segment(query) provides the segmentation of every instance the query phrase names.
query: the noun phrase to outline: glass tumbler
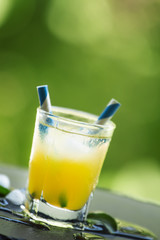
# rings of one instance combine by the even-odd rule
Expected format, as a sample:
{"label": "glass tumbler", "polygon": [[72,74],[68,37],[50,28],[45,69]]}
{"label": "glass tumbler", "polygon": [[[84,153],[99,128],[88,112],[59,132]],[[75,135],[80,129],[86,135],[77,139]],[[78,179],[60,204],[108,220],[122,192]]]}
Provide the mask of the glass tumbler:
{"label": "glass tumbler", "polygon": [[34,133],[32,147],[29,164],[29,172],[27,189],[26,193],[25,210],[26,212],[31,218],[54,225],[63,226],[69,224],[81,222],[85,221],[87,214],[89,204],[89,200],[97,184],[101,169],[111,140],[116,125],[111,121],[109,121],[104,125],[95,124],[98,116],[77,110],[59,107],[52,107],[52,114],[46,112],[38,108],[37,113]]}

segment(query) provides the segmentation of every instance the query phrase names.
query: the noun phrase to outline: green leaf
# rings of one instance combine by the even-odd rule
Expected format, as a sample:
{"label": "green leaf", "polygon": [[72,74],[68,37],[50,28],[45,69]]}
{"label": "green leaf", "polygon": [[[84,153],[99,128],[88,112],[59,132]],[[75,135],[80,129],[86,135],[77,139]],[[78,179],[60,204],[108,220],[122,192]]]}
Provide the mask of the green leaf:
{"label": "green leaf", "polygon": [[59,197],[59,202],[61,207],[63,208],[67,206],[67,197],[65,193],[63,192],[62,192]]}
{"label": "green leaf", "polygon": [[0,197],[5,197],[10,191],[10,190],[0,185]]}
{"label": "green leaf", "polygon": [[117,230],[117,223],[115,219],[109,215],[105,213],[101,212],[92,212],[90,213],[89,213],[87,217],[88,219],[92,219],[100,221],[102,221],[102,223],[106,225],[106,226],[110,231],[111,232],[116,232]]}

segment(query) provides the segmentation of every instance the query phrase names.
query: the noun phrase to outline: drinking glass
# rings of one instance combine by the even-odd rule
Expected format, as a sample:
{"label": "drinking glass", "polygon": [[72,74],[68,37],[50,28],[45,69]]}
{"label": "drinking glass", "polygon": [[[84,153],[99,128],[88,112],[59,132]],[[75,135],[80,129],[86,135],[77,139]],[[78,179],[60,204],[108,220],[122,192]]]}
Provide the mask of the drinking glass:
{"label": "drinking glass", "polygon": [[72,109],[53,106],[52,109],[52,114],[38,108],[37,113],[34,133],[29,165],[29,172],[27,189],[26,193],[25,210],[31,218],[54,225],[63,226],[67,226],[74,223],[83,223],[86,219],[90,199],[97,184],[101,169],[111,140],[116,125],[111,121],[106,122],[104,125],[99,125],[95,123],[98,117],[95,115]]}

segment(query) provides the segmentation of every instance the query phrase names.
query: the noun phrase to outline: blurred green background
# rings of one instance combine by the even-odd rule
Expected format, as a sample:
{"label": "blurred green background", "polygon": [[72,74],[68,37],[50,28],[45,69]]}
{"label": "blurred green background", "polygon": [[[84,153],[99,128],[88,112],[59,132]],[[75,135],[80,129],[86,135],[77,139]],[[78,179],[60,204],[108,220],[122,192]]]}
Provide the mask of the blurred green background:
{"label": "blurred green background", "polygon": [[138,198],[160,202],[160,194],[159,190],[160,180],[160,107],[160,16],[160,0],[133,0],[124,0],[120,1],[112,0],[23,0],[0,0],[0,163],[11,164],[28,167],[36,110],[38,103],[36,85],[48,84],[52,103],[54,105],[78,109],[99,115],[111,98],[115,98],[121,102],[122,106],[113,119],[117,126],[100,178],[99,186],[117,191]]}

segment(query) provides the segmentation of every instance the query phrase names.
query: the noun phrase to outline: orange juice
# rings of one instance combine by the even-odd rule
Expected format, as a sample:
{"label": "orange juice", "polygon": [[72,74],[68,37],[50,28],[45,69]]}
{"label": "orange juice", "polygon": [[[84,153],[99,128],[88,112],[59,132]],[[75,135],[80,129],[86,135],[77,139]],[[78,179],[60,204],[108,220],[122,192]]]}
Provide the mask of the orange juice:
{"label": "orange juice", "polygon": [[[38,147],[33,145],[33,150],[31,155],[29,171],[29,179],[28,188],[29,192],[34,198],[38,199],[42,196],[48,203],[58,207],[66,208],[72,210],[77,210],[82,208],[87,201],[91,193],[96,185],[106,152],[106,146],[101,146],[99,150],[96,152],[90,149],[84,153],[78,152],[78,147],[75,152],[75,150],[67,149],[68,153],[60,154],[54,154],[54,145],[51,153],[48,148],[42,150],[41,142]],[[71,157],[69,151],[74,151],[75,154],[71,154]],[[87,146],[81,146],[80,151],[82,147],[86,150]],[[108,145],[108,141],[104,145]],[[69,141],[69,136],[67,140]],[[74,136],[70,136],[71,138]]]}

